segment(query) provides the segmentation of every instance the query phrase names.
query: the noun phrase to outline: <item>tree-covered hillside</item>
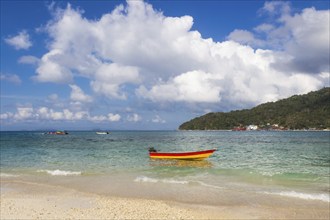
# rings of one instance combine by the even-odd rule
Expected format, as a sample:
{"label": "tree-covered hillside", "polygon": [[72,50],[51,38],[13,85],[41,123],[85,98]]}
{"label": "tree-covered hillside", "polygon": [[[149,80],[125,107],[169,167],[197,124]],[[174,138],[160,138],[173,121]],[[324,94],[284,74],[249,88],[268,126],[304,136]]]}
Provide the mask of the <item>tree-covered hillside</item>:
{"label": "tree-covered hillside", "polygon": [[289,98],[273,102],[263,104],[248,110],[247,109],[243,110],[233,111],[226,113],[221,112],[213,113],[209,113],[203,116],[195,118],[190,121],[184,123],[178,128],[181,130],[223,130],[232,129],[235,127],[245,127],[249,125],[258,125],[259,128],[266,129],[273,125],[278,125],[278,128],[287,129],[323,129],[330,128],[330,88],[328,87],[320,90],[303,95],[295,95]]}

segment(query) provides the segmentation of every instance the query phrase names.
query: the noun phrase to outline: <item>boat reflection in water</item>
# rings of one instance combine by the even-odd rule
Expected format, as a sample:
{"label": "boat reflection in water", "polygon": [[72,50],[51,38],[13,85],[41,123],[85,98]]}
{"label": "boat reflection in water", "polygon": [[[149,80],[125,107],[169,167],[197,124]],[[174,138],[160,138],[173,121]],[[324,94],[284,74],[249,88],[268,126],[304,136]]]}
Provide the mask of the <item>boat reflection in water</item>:
{"label": "boat reflection in water", "polygon": [[202,168],[209,168],[213,167],[213,163],[207,160],[165,160],[151,159],[150,162],[150,166],[157,167],[183,167]]}

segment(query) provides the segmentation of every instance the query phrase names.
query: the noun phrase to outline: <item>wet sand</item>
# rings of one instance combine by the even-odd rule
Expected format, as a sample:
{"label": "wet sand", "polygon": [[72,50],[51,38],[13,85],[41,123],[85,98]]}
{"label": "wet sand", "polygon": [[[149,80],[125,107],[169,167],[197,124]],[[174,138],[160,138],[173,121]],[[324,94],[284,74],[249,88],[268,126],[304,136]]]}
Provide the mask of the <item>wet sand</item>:
{"label": "wet sand", "polygon": [[209,206],[183,203],[171,201],[156,200],[148,199],[115,197],[84,192],[79,191],[61,186],[55,186],[42,183],[20,181],[14,180],[1,180],[1,210],[0,215],[1,219],[329,219],[329,203],[319,203],[322,205],[314,206],[309,209],[297,206],[287,207],[275,204],[274,206],[266,205]]}

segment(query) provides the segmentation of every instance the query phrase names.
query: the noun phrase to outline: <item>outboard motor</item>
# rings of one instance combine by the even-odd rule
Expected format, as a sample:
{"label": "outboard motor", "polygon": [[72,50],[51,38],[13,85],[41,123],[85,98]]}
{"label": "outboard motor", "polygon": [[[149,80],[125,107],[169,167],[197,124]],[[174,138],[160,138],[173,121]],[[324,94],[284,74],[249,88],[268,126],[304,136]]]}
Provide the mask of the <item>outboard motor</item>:
{"label": "outboard motor", "polygon": [[157,151],[154,147],[150,147],[152,148],[149,148],[149,152],[157,152]]}

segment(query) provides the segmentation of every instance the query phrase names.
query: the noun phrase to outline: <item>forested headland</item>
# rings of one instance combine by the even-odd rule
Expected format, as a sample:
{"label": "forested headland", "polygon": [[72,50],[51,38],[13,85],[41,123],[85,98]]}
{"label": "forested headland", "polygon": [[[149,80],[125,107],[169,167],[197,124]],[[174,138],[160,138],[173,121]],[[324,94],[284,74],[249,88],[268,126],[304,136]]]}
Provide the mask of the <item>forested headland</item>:
{"label": "forested headland", "polygon": [[303,95],[295,95],[291,97],[274,102],[270,102],[259,105],[251,109],[238,110],[225,113],[226,112],[221,112],[209,113],[200,117],[195,118],[179,126],[179,130],[244,130],[248,129],[255,130],[268,130],[272,129],[281,130],[295,130],[308,129],[317,130],[330,129],[330,87],[328,87]]}

